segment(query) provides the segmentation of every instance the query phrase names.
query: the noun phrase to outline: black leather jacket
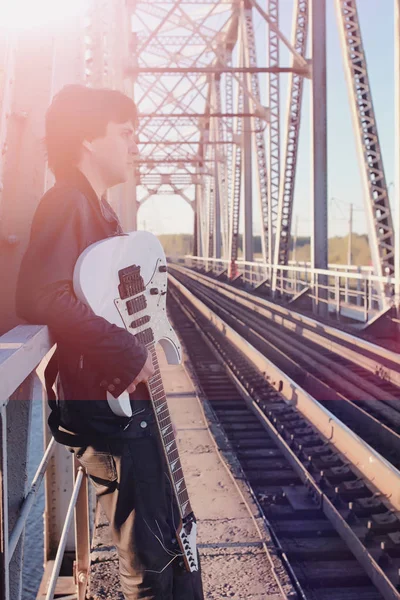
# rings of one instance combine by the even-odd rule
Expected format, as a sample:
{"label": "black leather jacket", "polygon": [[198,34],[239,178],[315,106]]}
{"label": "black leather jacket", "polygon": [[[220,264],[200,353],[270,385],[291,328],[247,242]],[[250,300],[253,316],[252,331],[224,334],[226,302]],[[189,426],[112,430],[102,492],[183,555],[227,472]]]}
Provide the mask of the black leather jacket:
{"label": "black leather jacket", "polygon": [[[126,389],[143,367],[147,356],[147,350],[127,331],[98,316],[75,296],[72,282],[74,266],[79,256],[88,245],[110,236],[123,235],[118,219],[111,207],[104,199],[100,201],[86,177],[77,168],[49,189],[42,198],[33,219],[29,244],[21,264],[16,293],[16,308],[18,316],[31,323],[48,325],[57,344],[58,370],[64,398],[58,401],[57,417],[61,425],[71,431],[79,433],[100,432],[107,434],[119,433],[127,426],[127,420],[113,414],[107,403],[105,387],[109,384],[116,386],[113,393],[116,397]],[[136,410],[141,404],[135,403]]]}

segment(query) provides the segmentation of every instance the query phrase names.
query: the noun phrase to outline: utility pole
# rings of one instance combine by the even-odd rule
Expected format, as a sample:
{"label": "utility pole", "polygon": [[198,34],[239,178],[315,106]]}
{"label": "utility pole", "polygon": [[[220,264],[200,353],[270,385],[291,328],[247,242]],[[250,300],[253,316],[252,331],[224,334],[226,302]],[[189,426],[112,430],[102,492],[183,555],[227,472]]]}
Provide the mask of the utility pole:
{"label": "utility pole", "polygon": [[348,265],[352,265],[352,239],[353,219],[353,205],[351,202],[350,206],[349,221],[349,225],[348,246],[348,256],[347,261]]}
{"label": "utility pole", "polygon": [[298,230],[298,215],[296,215],[295,218],[295,225],[293,241],[293,262],[296,263],[297,246]]}
{"label": "utility pole", "polygon": [[295,293],[297,293],[297,276],[298,274],[296,270],[297,247],[298,229],[298,215],[296,215],[295,218],[295,225],[293,241],[293,256],[292,254],[295,269],[292,272],[292,287]]}
{"label": "utility pole", "polygon": [[[348,245],[347,266],[352,265],[352,240],[353,218],[353,205],[354,204],[350,203],[349,222]],[[348,303],[349,299],[348,293],[349,285],[349,280],[347,277],[345,280],[345,302]],[[357,288],[359,289],[360,280],[357,280]]]}

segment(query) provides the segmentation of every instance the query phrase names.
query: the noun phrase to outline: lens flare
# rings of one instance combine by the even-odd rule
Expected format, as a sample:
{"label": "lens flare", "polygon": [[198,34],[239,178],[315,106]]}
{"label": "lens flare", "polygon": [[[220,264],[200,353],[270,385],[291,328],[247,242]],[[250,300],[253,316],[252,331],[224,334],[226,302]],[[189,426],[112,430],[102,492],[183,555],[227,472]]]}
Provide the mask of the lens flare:
{"label": "lens flare", "polygon": [[10,29],[14,30],[29,29],[46,26],[59,23],[68,18],[83,14],[87,8],[87,2],[84,0],[13,0],[0,0],[0,29]]}

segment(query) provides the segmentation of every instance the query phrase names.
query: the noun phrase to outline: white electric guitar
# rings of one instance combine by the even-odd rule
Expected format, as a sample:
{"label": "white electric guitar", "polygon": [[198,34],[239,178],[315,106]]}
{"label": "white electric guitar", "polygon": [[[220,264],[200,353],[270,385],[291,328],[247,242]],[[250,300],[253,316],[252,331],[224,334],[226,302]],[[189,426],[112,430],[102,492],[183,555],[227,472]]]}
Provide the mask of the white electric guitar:
{"label": "white electric guitar", "polygon": [[[198,571],[198,564],[196,545],[196,521],[190,504],[159,367],[155,347],[160,342],[169,364],[179,364],[181,360],[181,349],[178,339],[166,316],[167,266],[164,250],[157,238],[149,232],[138,231],[105,239],[89,246],[79,257],[74,270],[73,283],[75,294],[98,315],[121,327],[125,327],[140,343],[145,344],[152,357],[155,373],[147,383],[163,449],[181,518],[176,534],[187,571]],[[112,411],[117,415],[127,417],[132,415],[131,403],[127,391],[117,398],[107,391],[107,400]]]}

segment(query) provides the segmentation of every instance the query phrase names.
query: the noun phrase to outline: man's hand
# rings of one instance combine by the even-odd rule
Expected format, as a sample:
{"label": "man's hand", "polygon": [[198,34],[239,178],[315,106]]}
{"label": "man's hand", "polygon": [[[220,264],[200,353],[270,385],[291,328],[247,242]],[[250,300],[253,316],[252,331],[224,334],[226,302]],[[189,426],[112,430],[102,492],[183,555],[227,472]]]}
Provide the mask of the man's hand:
{"label": "man's hand", "polygon": [[146,361],[142,369],[131,384],[128,387],[126,391],[129,393],[133,393],[139,383],[146,383],[149,379],[154,374],[155,370],[152,361],[152,357],[150,353],[148,353]]}

